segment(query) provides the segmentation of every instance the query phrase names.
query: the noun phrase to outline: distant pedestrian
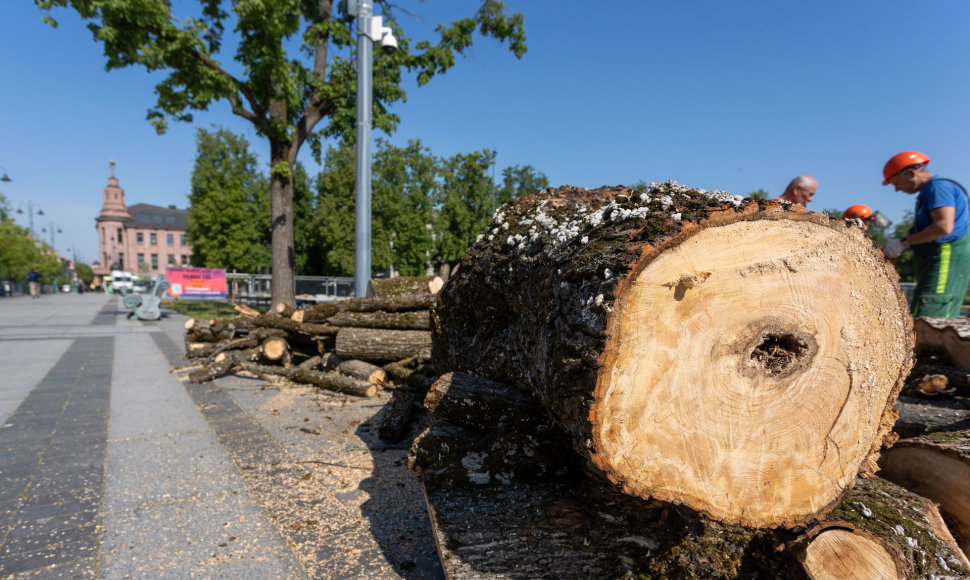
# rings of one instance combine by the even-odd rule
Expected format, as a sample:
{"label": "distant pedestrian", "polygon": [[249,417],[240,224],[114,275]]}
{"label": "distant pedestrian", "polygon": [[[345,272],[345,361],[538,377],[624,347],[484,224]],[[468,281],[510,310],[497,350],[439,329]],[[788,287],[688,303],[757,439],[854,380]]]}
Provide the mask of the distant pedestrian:
{"label": "distant pedestrian", "polygon": [[31,298],[39,298],[40,294],[40,284],[41,278],[36,266],[28,273],[27,279]]}
{"label": "distant pedestrian", "polygon": [[788,201],[793,204],[797,204],[805,206],[813,199],[818,187],[817,181],[811,175],[803,174],[792,179],[781,196],[775,199]]}
{"label": "distant pedestrian", "polygon": [[911,247],[916,257],[916,284],[910,304],[913,317],[959,317],[970,278],[970,212],[966,190],[958,182],[931,174],[926,168],[931,159],[919,151],[906,151],[893,156],[885,165],[883,171],[883,185],[893,185],[896,191],[917,195],[913,227],[905,237],[889,239],[882,248],[887,258],[895,259]]}

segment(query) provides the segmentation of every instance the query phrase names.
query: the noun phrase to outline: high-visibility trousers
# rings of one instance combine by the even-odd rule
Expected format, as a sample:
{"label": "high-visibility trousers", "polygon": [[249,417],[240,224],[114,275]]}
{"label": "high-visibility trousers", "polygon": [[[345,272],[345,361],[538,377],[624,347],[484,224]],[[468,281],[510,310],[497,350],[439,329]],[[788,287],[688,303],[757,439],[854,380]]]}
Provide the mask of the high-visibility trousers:
{"label": "high-visibility trousers", "polygon": [[910,307],[913,317],[959,317],[970,278],[970,233],[955,241],[947,243],[934,243],[918,244],[913,246],[917,268],[916,284],[910,303]]}

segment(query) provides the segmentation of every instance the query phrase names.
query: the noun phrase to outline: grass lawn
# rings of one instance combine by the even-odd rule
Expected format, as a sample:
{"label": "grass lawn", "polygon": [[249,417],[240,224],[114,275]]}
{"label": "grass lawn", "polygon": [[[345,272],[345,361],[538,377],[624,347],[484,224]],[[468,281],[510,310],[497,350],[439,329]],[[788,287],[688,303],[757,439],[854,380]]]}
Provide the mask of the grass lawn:
{"label": "grass lawn", "polygon": [[232,318],[237,316],[232,304],[227,301],[221,300],[195,299],[167,299],[161,301],[161,307],[193,318],[204,319]]}

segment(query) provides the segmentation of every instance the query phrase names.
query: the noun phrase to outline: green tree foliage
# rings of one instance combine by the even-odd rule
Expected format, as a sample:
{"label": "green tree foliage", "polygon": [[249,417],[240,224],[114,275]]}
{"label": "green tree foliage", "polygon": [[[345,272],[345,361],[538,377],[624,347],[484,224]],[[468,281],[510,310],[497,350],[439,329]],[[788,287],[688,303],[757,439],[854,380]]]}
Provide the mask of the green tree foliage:
{"label": "green tree foliage", "polygon": [[82,263],[75,263],[75,269],[78,277],[88,288],[93,281],[95,275],[90,265]]}
{"label": "green tree foliage", "polygon": [[341,146],[328,146],[325,158],[325,167],[316,180],[316,204],[313,225],[316,235],[310,247],[310,267],[329,275],[348,276],[353,274],[354,264],[354,236],[355,178],[354,147],[344,142]]}
{"label": "green tree foliage", "polygon": [[491,210],[495,188],[489,172],[495,157],[494,151],[486,149],[468,154],[458,154],[443,161],[441,165],[442,192],[437,226],[438,240],[438,255],[445,262],[457,262],[491,220]]}
{"label": "green tree foliage", "polygon": [[[175,3],[165,0],[34,0],[38,7],[49,12],[54,7],[70,7],[86,20],[97,41],[103,44],[108,70],[134,66],[165,75],[156,87],[157,102],[147,115],[158,131],[163,133],[168,119],[191,122],[194,110],[207,110],[214,102],[228,101],[233,113],[251,123],[256,132],[267,140],[271,157],[272,301],[294,303],[294,169],[299,151],[306,142],[319,154],[322,136],[352,136],[355,126],[356,72],[353,63],[354,36],[349,25],[335,14],[332,0],[203,0]],[[509,49],[519,58],[526,52],[522,14],[508,14],[503,1],[485,0],[474,16],[437,27],[437,42],[422,41],[413,44],[395,20],[391,1],[375,0],[398,39],[399,50],[390,56],[375,50],[373,79],[374,127],[391,132],[399,120],[387,107],[407,97],[401,85],[405,73],[415,75],[419,87],[455,65],[455,55],[469,52],[476,34],[508,43]],[[224,43],[225,30],[232,30],[237,36]],[[56,26],[56,20],[45,15],[45,21]]]}
{"label": "green tree foliage", "polygon": [[757,199],[770,199],[770,193],[763,189],[758,189],[747,194],[747,197]]}
{"label": "green tree foliage", "polygon": [[373,265],[378,268],[393,267],[405,276],[425,275],[434,250],[433,224],[435,212],[434,204],[438,194],[438,160],[419,141],[410,140],[407,146],[402,148],[395,147],[383,141],[379,141],[373,168],[374,181],[373,192]]}
{"label": "green tree foliage", "polygon": [[0,279],[16,283],[26,282],[27,274],[33,267],[37,267],[44,284],[54,283],[61,271],[61,261],[44,241],[31,239],[28,230],[16,224],[12,218],[11,208],[6,197],[0,194]]}
{"label": "green tree foliage", "polygon": [[[894,264],[902,282],[915,282],[917,267],[915,257],[912,251],[906,251],[898,258]],[[907,210],[904,214],[902,221],[894,226],[890,237],[897,238],[904,238],[909,234],[915,223],[915,217],[912,211]]]}
{"label": "green tree foliage", "polygon": [[186,226],[187,239],[193,248],[192,265],[198,267],[222,268],[244,272],[254,272],[270,266],[269,239],[269,189],[267,179],[259,174],[256,156],[250,150],[247,140],[224,129],[210,131],[200,128],[197,133],[197,155],[191,179],[191,189]]}
{"label": "green tree foliage", "polygon": [[[440,159],[418,141],[409,141],[406,147],[397,147],[379,139],[374,156],[372,210],[372,265],[377,269],[391,268],[405,275],[422,275],[444,262],[457,262],[491,220],[495,208],[513,198],[549,186],[547,177],[530,166],[512,166],[504,169],[502,186],[498,187],[491,176],[495,153],[487,150]],[[328,147],[325,158],[325,168],[315,181],[315,209],[309,253],[308,271],[343,276],[352,275],[354,265],[355,183],[354,150],[350,143]]]}

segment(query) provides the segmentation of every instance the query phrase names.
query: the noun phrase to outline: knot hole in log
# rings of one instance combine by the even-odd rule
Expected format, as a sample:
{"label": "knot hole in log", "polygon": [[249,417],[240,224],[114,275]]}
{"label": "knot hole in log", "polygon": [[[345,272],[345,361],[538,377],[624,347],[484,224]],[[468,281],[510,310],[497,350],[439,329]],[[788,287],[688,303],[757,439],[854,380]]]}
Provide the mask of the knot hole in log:
{"label": "knot hole in log", "polygon": [[751,350],[749,366],[760,370],[772,378],[778,378],[789,375],[799,369],[807,366],[816,351],[814,341],[807,337],[803,338],[791,333],[775,333],[769,332],[761,336],[762,340]]}
{"label": "knot hole in log", "polygon": [[769,319],[750,327],[739,336],[736,345],[742,375],[750,377],[759,377],[775,380],[782,379],[809,368],[818,350],[818,345],[813,335],[809,330],[790,322],[783,322],[776,319]]}

